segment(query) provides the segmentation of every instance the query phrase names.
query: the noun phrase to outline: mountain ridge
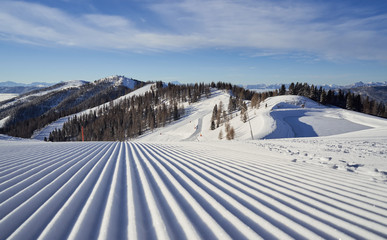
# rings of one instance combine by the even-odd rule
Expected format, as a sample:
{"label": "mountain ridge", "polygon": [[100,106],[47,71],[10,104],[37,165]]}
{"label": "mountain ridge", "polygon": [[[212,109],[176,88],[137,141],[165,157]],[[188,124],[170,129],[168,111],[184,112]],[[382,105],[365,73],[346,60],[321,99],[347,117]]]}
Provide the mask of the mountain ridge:
{"label": "mountain ridge", "polygon": [[[37,119],[33,121],[37,129],[47,124],[47,121],[53,121],[61,117],[90,108],[115,99],[131,91],[145,83],[134,79],[121,76],[117,77],[113,76],[108,82],[105,78],[99,79],[91,83],[86,81],[78,80],[73,80],[56,84],[48,87],[35,89],[35,90],[22,94],[14,98],[1,102],[0,107],[0,120],[1,124],[0,128],[5,127],[10,124],[19,124],[27,120],[36,118],[45,115],[45,121],[41,119]],[[14,131],[20,131],[21,136],[28,137],[32,132],[28,131],[24,133],[21,129],[16,128]],[[20,128],[25,127],[21,124]]]}

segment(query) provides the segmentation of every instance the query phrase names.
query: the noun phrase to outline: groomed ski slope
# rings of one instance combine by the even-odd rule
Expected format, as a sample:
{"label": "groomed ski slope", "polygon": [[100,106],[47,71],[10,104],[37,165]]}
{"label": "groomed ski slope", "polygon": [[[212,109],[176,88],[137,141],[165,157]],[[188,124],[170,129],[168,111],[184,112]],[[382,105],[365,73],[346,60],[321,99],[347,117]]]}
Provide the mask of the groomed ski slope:
{"label": "groomed ski slope", "polygon": [[302,239],[387,239],[387,191],[384,183],[370,181],[369,177],[309,164],[296,164],[279,154],[249,144],[234,142],[181,143],[97,142],[46,143],[35,141],[0,141],[0,239],[116,239]]}

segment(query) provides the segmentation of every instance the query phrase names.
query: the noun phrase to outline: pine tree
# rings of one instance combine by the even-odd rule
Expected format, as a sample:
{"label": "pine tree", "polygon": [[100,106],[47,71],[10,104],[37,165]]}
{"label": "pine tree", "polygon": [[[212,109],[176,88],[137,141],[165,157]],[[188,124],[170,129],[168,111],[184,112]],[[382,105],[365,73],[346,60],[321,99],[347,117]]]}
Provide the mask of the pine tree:
{"label": "pine tree", "polygon": [[323,90],[320,97],[320,103],[324,105],[327,103],[327,96],[325,90]]}
{"label": "pine tree", "polygon": [[292,82],[289,87],[289,94],[292,95],[296,95],[295,90],[295,84]]}
{"label": "pine tree", "polygon": [[223,104],[221,100],[219,103],[219,109],[217,110],[216,119],[216,127],[218,128],[221,122],[221,117],[223,110]]}
{"label": "pine tree", "polygon": [[227,133],[226,138],[228,139],[226,140],[230,140],[234,139],[235,135],[235,131],[233,127],[230,127],[228,132]]}
{"label": "pine tree", "polygon": [[351,110],[353,109],[353,95],[350,93],[348,93],[346,99],[346,109]]}
{"label": "pine tree", "polygon": [[210,129],[213,130],[215,130],[216,127],[215,122],[214,120],[211,120],[211,125]]}
{"label": "pine tree", "polygon": [[251,107],[256,107],[254,108],[258,107],[259,101],[259,95],[258,93],[254,93],[251,100]]}
{"label": "pine tree", "polygon": [[286,93],[286,88],[284,84],[282,84],[279,92],[279,95],[285,95]]}
{"label": "pine tree", "polygon": [[217,117],[218,112],[216,103],[215,106],[214,106],[211,118],[211,130],[214,130],[216,127],[215,121]]}
{"label": "pine tree", "polygon": [[244,102],[241,106],[241,117],[240,115],[242,122],[245,122],[243,123],[247,122],[247,106]]}
{"label": "pine tree", "polygon": [[177,102],[174,102],[173,111],[173,118],[175,121],[179,119],[179,113],[177,105]]}

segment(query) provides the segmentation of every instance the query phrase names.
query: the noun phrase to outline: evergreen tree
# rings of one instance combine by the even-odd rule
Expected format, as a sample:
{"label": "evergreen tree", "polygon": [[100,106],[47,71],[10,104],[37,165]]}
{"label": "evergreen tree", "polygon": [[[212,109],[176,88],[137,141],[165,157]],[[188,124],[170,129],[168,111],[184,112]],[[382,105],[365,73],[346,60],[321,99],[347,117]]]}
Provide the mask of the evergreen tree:
{"label": "evergreen tree", "polygon": [[320,103],[324,105],[327,103],[327,96],[325,90],[323,90],[320,97]]}
{"label": "evergreen tree", "polygon": [[282,84],[279,92],[279,95],[285,95],[286,93],[286,88],[284,84]]}
{"label": "evergreen tree", "polygon": [[175,121],[179,119],[179,113],[177,105],[177,102],[174,102],[173,111],[173,118]]}
{"label": "evergreen tree", "polygon": [[289,87],[289,94],[292,95],[296,95],[295,90],[295,84],[292,82]]}
{"label": "evergreen tree", "polygon": [[213,120],[211,120],[211,124],[210,128],[211,130],[215,130],[216,126],[215,125],[215,121]]}
{"label": "evergreen tree", "polygon": [[353,95],[350,93],[348,93],[346,97],[346,109],[351,110],[353,110]]}

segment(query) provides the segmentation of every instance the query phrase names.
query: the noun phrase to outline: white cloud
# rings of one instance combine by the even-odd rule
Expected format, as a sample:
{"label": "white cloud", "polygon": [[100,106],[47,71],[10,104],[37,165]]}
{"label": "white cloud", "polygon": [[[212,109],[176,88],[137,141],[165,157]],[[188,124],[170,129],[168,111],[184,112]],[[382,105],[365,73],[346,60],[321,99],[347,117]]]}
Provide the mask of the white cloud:
{"label": "white cloud", "polygon": [[[264,56],[268,56],[274,53],[298,52],[303,51],[328,59],[346,59],[387,60],[387,50],[385,44],[387,40],[387,32],[385,26],[376,23],[381,22],[386,22],[387,15],[378,15],[366,18],[352,17],[322,21],[329,8],[323,5],[314,5],[287,1],[281,2],[244,0],[240,1],[210,0],[187,0],[176,2],[168,1],[148,6],[163,22],[167,28],[156,31],[144,31],[128,18],[119,16],[96,14],[72,15],[58,9],[48,7],[43,5],[16,1],[0,1],[0,39],[46,45],[53,44],[92,48],[119,49],[134,51],[176,51],[199,48],[250,48]],[[149,20],[145,24],[152,24]]]}

